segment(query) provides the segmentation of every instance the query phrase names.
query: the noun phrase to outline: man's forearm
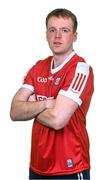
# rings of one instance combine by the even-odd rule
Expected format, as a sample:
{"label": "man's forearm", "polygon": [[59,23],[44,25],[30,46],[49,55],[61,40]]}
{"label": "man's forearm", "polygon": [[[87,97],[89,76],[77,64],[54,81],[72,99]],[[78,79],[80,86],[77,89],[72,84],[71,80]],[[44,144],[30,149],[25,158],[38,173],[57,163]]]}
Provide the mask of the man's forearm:
{"label": "man's forearm", "polygon": [[55,118],[53,112],[52,114],[53,109],[49,108],[51,109],[47,109],[40,113],[36,118],[37,121],[42,124],[48,127],[54,128]]}
{"label": "man's forearm", "polygon": [[46,106],[46,102],[45,100],[43,101],[36,102],[22,101],[18,101],[18,100],[14,102],[13,103],[11,107],[10,115],[12,120],[17,121],[24,121],[33,119],[35,117],[44,110],[45,110]]}
{"label": "man's forearm", "polygon": [[39,122],[44,125],[48,127],[50,127],[56,130],[59,130],[65,127],[68,123],[71,117],[74,113],[78,107],[78,104],[74,101],[71,99],[67,97],[62,95],[58,95],[56,101],[55,106],[49,109],[47,109],[40,113],[37,117],[38,122]]}

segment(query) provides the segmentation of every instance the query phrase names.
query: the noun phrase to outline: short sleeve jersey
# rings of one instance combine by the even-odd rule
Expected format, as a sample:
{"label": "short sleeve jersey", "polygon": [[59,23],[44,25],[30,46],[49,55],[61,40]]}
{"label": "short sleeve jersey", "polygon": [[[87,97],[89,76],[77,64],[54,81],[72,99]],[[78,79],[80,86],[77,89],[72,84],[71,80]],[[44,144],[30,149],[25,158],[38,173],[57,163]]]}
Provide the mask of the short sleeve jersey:
{"label": "short sleeve jersey", "polygon": [[83,58],[72,52],[70,55],[61,65],[54,69],[52,69],[53,63],[53,57],[51,56],[43,60],[38,61],[29,71],[24,79],[23,88],[27,88],[34,92],[36,97],[36,101],[41,101],[48,98],[56,98],[58,94],[66,96],[74,101],[78,104],[78,108],[72,116],[67,125],[63,128],[59,130],[55,130],[47,127],[43,125],[36,121],[33,123],[32,134],[31,156],[30,165],[31,169],[36,173],[49,176],[54,175],[60,175],[71,174],[79,172],[86,169],[90,169],[89,145],[89,141],[88,134],[86,128],[86,116],[90,103],[94,88],[93,85],[93,71],[91,67],[87,64]]}

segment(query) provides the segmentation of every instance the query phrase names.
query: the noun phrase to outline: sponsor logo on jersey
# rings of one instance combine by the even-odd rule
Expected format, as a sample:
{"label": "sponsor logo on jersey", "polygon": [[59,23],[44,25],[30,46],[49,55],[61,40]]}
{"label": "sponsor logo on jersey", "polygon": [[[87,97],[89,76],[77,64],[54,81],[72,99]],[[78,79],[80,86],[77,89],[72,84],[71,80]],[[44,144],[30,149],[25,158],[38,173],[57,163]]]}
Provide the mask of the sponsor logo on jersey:
{"label": "sponsor logo on jersey", "polygon": [[43,77],[37,77],[37,82],[42,83],[47,83],[48,79],[49,78]]}
{"label": "sponsor logo on jersey", "polygon": [[55,80],[54,84],[57,85],[61,84],[60,83],[60,79],[62,78],[58,77],[55,79]]}
{"label": "sponsor logo on jersey", "polygon": [[41,95],[37,95],[37,101],[42,101],[48,99],[54,99],[54,97],[49,97]]}
{"label": "sponsor logo on jersey", "polygon": [[73,167],[73,160],[72,159],[68,159],[67,162],[67,167]]}

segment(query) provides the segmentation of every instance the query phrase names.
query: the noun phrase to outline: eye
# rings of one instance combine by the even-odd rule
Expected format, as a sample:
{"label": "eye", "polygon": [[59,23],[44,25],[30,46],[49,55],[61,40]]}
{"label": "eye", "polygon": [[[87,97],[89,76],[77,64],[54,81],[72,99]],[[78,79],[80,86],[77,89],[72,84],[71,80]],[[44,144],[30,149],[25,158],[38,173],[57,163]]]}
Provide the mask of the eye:
{"label": "eye", "polygon": [[62,28],[62,32],[67,33],[71,30],[67,28]]}
{"label": "eye", "polygon": [[48,31],[49,32],[51,33],[56,32],[56,29],[54,28],[49,28]]}

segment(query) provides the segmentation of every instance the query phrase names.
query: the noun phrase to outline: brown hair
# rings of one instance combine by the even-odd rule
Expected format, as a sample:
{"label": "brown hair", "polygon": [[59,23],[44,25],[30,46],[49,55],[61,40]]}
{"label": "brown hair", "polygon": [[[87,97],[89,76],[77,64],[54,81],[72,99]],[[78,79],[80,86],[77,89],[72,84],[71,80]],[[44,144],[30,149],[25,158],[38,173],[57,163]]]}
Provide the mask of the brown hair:
{"label": "brown hair", "polygon": [[48,23],[49,19],[53,16],[66,18],[64,17],[68,18],[71,18],[73,23],[73,32],[76,32],[78,23],[77,20],[76,16],[69,10],[61,8],[57,8],[59,9],[56,9],[52,11],[47,15],[46,20],[46,27],[48,27]]}

